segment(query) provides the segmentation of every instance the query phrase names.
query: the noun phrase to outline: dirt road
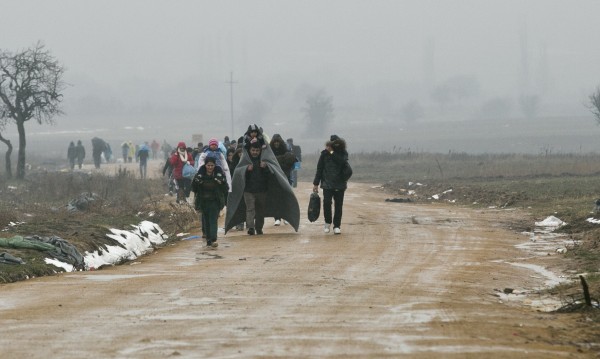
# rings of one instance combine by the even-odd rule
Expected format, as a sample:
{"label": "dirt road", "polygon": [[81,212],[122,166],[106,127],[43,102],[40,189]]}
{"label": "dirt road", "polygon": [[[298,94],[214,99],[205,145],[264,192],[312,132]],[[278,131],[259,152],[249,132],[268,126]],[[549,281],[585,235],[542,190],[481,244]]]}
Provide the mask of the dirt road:
{"label": "dirt road", "polygon": [[0,344],[3,358],[83,358],[149,358],[182,357],[188,358],[303,357],[368,358],[401,357],[432,358],[581,357],[589,354],[567,343],[574,340],[575,317],[537,312],[528,307],[504,304],[495,294],[494,288],[540,288],[544,281],[527,269],[505,263],[525,254],[513,246],[527,239],[499,225],[519,213],[496,210],[477,211],[450,206],[384,202],[385,196],[381,190],[362,184],[352,184],[347,192],[342,235],[324,234],[320,223],[308,223],[305,214],[310,185],[303,182],[296,192],[301,203],[302,217],[300,232],[296,233],[288,226],[272,227],[273,219],[268,219],[264,235],[250,237],[241,232],[232,232],[221,238],[218,250],[206,250],[200,240],[182,241],[128,265],[88,272],[71,273],[0,286]]}

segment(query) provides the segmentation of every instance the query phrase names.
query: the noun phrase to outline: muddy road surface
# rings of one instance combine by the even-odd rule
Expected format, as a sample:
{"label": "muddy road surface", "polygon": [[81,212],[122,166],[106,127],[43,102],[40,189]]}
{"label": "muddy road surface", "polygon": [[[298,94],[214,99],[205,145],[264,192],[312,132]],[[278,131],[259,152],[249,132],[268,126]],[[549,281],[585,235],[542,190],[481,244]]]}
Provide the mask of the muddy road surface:
{"label": "muddy road surface", "polygon": [[306,220],[306,210],[311,184],[303,182],[296,191],[303,212],[299,233],[285,225],[274,227],[272,219],[267,219],[263,236],[249,236],[242,232],[220,233],[218,250],[206,249],[202,240],[185,240],[157,251],[132,263],[90,272],[69,273],[0,286],[0,345],[3,358],[202,358],[292,357],[301,358],[441,358],[541,358],[584,357],[591,354],[578,351],[573,335],[576,318],[535,311],[531,307],[502,302],[495,289],[509,288],[542,288],[545,280],[527,268],[507,264],[527,255],[514,246],[527,240],[525,236],[510,230],[506,224],[519,215],[516,211],[476,210],[436,204],[389,203],[381,189],[364,184],[351,184],[346,197],[341,235],[323,234],[322,222],[310,223]]}

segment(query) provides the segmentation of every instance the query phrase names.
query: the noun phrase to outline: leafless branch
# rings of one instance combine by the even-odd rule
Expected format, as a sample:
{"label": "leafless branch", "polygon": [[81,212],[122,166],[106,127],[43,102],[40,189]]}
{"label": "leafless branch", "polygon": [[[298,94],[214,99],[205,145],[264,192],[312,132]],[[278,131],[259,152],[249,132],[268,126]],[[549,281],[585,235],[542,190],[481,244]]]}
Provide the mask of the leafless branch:
{"label": "leafless branch", "polygon": [[589,102],[588,107],[594,116],[597,123],[600,125],[600,86],[596,88],[596,90],[589,97]]}

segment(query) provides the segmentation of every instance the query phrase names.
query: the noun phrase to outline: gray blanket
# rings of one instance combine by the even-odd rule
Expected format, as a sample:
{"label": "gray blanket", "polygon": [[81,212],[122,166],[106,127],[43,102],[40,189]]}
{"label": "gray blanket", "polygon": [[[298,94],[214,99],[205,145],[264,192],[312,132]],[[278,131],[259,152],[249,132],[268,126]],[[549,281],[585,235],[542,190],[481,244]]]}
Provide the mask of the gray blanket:
{"label": "gray blanket", "polygon": [[[280,167],[274,154],[268,144],[262,151],[261,160],[265,162],[273,176],[269,179],[265,212],[265,217],[275,217],[284,219],[298,232],[300,217],[300,212],[299,205],[287,178]],[[246,170],[251,161],[248,152],[244,149],[239,163],[236,167],[232,179],[232,192],[228,195],[225,225],[225,233],[235,226],[244,222],[246,218],[246,208],[243,196],[245,185],[245,178]]]}

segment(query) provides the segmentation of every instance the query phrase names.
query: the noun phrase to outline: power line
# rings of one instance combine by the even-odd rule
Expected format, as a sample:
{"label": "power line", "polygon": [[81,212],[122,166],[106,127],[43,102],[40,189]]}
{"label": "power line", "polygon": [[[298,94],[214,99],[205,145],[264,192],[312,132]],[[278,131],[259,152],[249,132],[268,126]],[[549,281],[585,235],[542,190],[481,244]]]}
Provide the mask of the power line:
{"label": "power line", "polygon": [[234,107],[233,102],[234,104],[233,95],[233,85],[239,82],[233,80],[233,72],[230,72],[230,80],[225,82],[230,85],[230,102],[231,122],[231,137],[229,138],[233,139],[235,138],[234,127]]}

